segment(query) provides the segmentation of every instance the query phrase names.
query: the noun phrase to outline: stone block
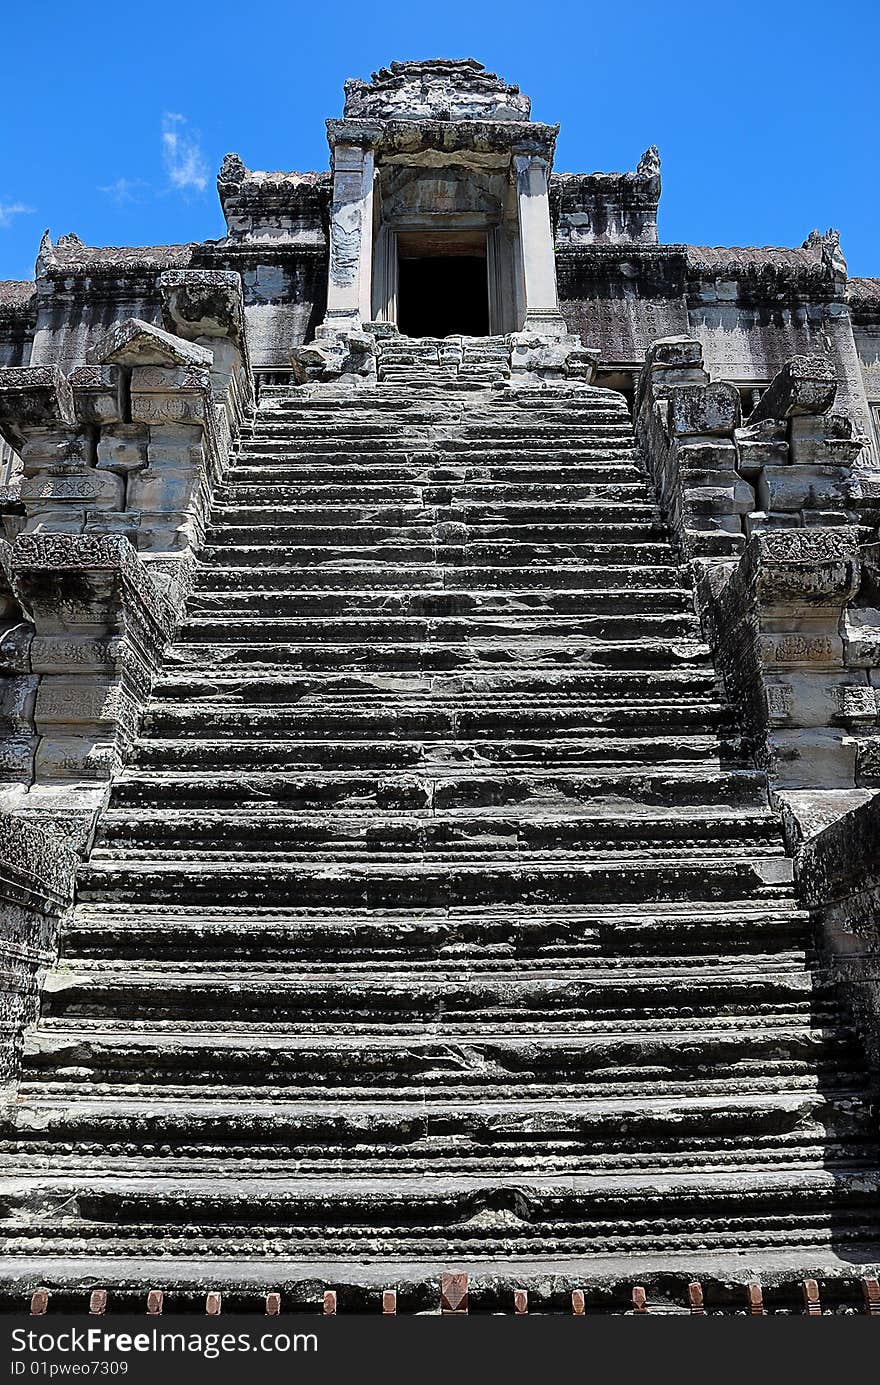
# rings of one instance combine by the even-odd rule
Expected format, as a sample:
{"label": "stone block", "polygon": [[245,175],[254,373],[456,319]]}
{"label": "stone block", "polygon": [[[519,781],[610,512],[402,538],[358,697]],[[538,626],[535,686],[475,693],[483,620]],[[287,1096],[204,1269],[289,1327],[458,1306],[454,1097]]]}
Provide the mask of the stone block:
{"label": "stone block", "polygon": [[96,740],[93,735],[70,735],[45,735],[40,738],[34,758],[34,772],[40,782],[83,780],[106,780],[118,769],[121,758],[114,739],[108,738]]}
{"label": "stone block", "polygon": [[703,352],[701,343],[695,339],[682,335],[656,339],[647,349],[645,361],[650,368],[657,370],[703,368]]}
{"label": "stone block", "polygon": [[206,392],[210,387],[211,374],[207,369],[179,366],[162,367],[158,366],[143,366],[132,369],[130,379],[132,396],[143,394],[167,394],[182,391]]}
{"label": "stone block", "polygon": [[794,356],[775,376],[748,419],[749,423],[754,424],[766,419],[786,420],[799,415],[827,413],[833,403],[837,388],[835,372],[830,358],[822,355]]}
{"label": "stone block", "polygon": [[848,667],[880,668],[880,608],[849,606],[844,613],[842,628],[845,652],[845,661]]}
{"label": "stone block", "polygon": [[117,635],[98,637],[87,635],[35,635],[32,639],[30,658],[31,666],[36,673],[49,674],[108,672],[114,670],[118,662],[121,646],[121,637]]}
{"label": "stone block", "polygon": [[147,465],[147,450],[149,431],[144,424],[118,424],[114,427],[103,431],[97,446],[97,469],[111,471],[123,476]]}
{"label": "stone block", "polygon": [[[710,514],[720,517],[730,517],[750,513],[754,508],[755,496],[751,486],[737,478],[729,479],[722,474],[718,484],[688,485],[684,504],[690,514]],[[736,529],[740,527],[737,520]]]}
{"label": "stone block", "polygon": [[855,684],[845,685],[841,684],[835,690],[837,706],[833,719],[841,724],[854,725],[873,723],[877,715],[877,694],[874,688],[866,684]]}
{"label": "stone block", "polygon": [[785,425],[774,420],[766,420],[757,424],[749,424],[736,429],[734,435],[737,457],[737,468],[743,476],[754,476],[766,465],[785,466],[790,458]]}
{"label": "stone block", "polygon": [[734,442],[721,438],[709,440],[678,442],[676,453],[679,466],[682,470],[690,472],[695,471],[709,473],[731,472],[735,469],[737,457]]}
{"label": "stone block", "polygon": [[780,788],[797,788],[805,784],[822,784],[825,788],[849,787],[853,784],[856,764],[856,741],[841,729],[774,729],[769,736],[769,770],[775,785]]}
{"label": "stone block", "polygon": [[88,466],[89,443],[86,435],[78,430],[62,430],[31,432],[20,449],[24,474],[28,476],[47,471],[61,472],[65,468],[82,468]]}
{"label": "stone block", "polygon": [[28,431],[35,428],[52,430],[58,427],[72,427],[76,421],[72,390],[68,381],[56,364],[24,367],[8,367],[0,369],[0,430],[19,451]]}
{"label": "stone block", "polygon": [[719,382],[706,385],[682,385],[670,393],[669,428],[674,435],[731,435],[740,422],[741,414],[741,404],[739,392],[732,384]]}
{"label": "stone block", "polygon": [[30,517],[47,505],[53,508],[64,504],[101,506],[110,509],[123,507],[124,486],[120,477],[90,469],[82,472],[55,475],[44,472],[22,479],[20,495]]}
{"label": "stone block", "polygon": [[117,680],[95,677],[85,678],[68,675],[47,675],[42,678],[36,698],[35,717],[37,728],[41,734],[50,733],[58,725],[103,725],[114,726],[124,710],[125,699]]}
{"label": "stone block", "polygon": [[103,426],[120,422],[123,416],[121,397],[122,373],[118,367],[89,365],[77,367],[70,375],[76,417],[79,422],[92,426]]}
{"label": "stone block", "polygon": [[214,407],[206,393],[190,392],[164,393],[152,392],[132,395],[131,412],[133,422],[151,424],[189,424],[198,423],[205,424],[208,420],[209,410]]}
{"label": "stone block", "polygon": [[175,511],[185,511],[189,503],[198,480],[198,473],[193,467],[174,467],[166,465],[159,467],[152,465],[130,478],[128,488],[128,503],[131,509],[141,511],[141,528],[145,511],[163,515]]}
{"label": "stone block", "polygon": [[162,303],[163,319],[168,330],[187,340],[196,341],[202,338],[228,338],[239,344],[243,342],[245,332],[241,275],[235,270],[214,270],[173,269],[163,271],[157,279]]}
{"label": "stone block", "polygon": [[843,666],[843,644],[840,637],[828,632],[813,633],[807,630],[795,632],[763,633],[758,638],[758,651],[761,664],[767,668],[789,668],[804,666],[813,669],[835,669]]}
{"label": "stone block", "polygon": [[838,468],[815,466],[787,466],[781,467],[765,466],[757,480],[757,505],[764,510],[785,512],[826,509],[845,506],[848,500],[847,475]]}

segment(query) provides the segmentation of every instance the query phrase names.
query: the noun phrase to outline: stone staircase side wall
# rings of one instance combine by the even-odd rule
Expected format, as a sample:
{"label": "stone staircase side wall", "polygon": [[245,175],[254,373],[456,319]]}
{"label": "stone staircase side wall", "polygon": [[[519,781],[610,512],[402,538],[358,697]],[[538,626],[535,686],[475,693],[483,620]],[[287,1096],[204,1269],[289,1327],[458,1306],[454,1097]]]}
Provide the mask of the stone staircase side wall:
{"label": "stone staircase side wall", "polygon": [[[858,468],[865,444],[851,416],[832,412],[837,388],[832,362],[822,357],[794,357],[776,376],[745,423],[736,386],[708,380],[699,342],[678,336],[659,340],[649,349],[634,401],[637,436],[675,543],[694,574],[701,615],[720,668],[752,741],[758,763],[767,769],[773,790],[821,790],[874,786],[879,680],[863,655],[867,632],[874,630],[873,599],[863,575],[859,543],[876,523],[880,475]],[[880,612],[876,612],[876,648],[880,650]]]}
{"label": "stone staircase side wall", "polygon": [[880,799],[874,797],[843,815],[804,843],[796,857],[796,873],[802,899],[811,911],[826,941],[826,954],[837,985],[855,1015],[872,1065],[880,1071]]}
{"label": "stone staircase side wall", "polygon": [[115,325],[95,348],[93,361],[65,376],[55,365],[0,370],[0,428],[23,464],[14,505],[6,508],[0,622],[0,683],[6,734],[0,759],[0,810],[25,813],[86,847],[111,777],[126,759],[157,664],[191,585],[194,552],[202,540],[214,486],[226,470],[230,453],[253,410],[254,398],[238,274],[175,270],[160,277],[164,313],[172,332],[133,318]]}
{"label": "stone staircase side wall", "polygon": [[837,389],[832,363],[821,357],[794,357],[776,376],[744,424],[736,387],[707,379],[698,342],[671,337],[653,344],[640,377],[636,399],[636,432],[674,540],[692,570],[704,630],[759,766],[765,769],[793,851],[799,890],[824,935],[826,955],[873,1060],[880,1060],[880,987],[876,975],[880,948],[880,886],[877,868],[880,771],[880,580],[876,534],[880,482],[851,413],[833,412]]}
{"label": "stone staircase side wall", "polygon": [[5,815],[0,816],[0,1040],[0,1087],[15,1080],[20,1060],[22,1030],[37,1017],[42,977],[54,958],[58,920],[72,899],[76,854],[56,837],[16,817]]}

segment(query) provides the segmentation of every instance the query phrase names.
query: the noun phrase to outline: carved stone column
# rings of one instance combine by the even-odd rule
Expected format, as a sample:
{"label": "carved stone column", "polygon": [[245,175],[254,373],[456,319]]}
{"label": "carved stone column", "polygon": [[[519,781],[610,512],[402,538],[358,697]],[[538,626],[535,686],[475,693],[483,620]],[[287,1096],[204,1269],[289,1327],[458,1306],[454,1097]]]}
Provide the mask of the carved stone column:
{"label": "carved stone column", "polygon": [[330,258],[326,318],[317,335],[324,336],[341,331],[358,331],[364,322],[371,319],[373,188],[375,166],[374,147],[380,132],[371,126],[362,129],[336,128],[336,122],[330,122],[329,131],[333,165],[333,188],[330,218]]}
{"label": "carved stone column", "polygon": [[514,153],[512,163],[515,177],[519,220],[524,300],[524,320],[521,330],[557,336],[567,334],[567,328],[559,308],[554,247],[550,215],[548,184],[550,167],[550,160],[535,153]]}

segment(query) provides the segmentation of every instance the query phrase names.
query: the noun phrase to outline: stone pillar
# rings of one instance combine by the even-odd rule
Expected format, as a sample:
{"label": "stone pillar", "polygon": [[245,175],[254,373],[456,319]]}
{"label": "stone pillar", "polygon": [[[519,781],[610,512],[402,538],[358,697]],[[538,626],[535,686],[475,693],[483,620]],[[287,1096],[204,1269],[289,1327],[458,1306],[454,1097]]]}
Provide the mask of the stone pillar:
{"label": "stone pillar", "polygon": [[555,253],[550,216],[548,186],[550,163],[548,159],[533,153],[515,153],[512,160],[516,184],[522,267],[525,315],[522,330],[526,332],[538,332],[555,336],[567,334],[567,328],[559,308],[557,287]]}
{"label": "stone pillar", "polygon": [[373,188],[375,165],[373,147],[374,139],[370,132],[364,131],[356,138],[339,137],[333,141],[333,189],[330,222],[330,258],[326,318],[317,335],[324,336],[340,331],[358,331],[363,322],[371,320]]}

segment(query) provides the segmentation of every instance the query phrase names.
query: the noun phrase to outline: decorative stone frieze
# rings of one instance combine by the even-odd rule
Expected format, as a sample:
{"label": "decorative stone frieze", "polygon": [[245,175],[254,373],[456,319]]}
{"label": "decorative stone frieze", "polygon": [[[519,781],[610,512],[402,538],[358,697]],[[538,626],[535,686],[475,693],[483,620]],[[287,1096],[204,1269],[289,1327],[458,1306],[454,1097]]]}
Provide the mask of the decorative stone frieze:
{"label": "decorative stone frieze", "polygon": [[106,784],[125,761],[138,726],[140,710],[174,623],[175,610],[128,541],[122,535],[22,534],[0,554],[9,587],[29,624],[23,628],[18,653],[20,672],[31,681],[30,728],[33,745],[33,783],[39,790],[25,807],[53,819],[77,841],[86,840],[95,815],[106,795]]}
{"label": "decorative stone frieze", "polygon": [[20,1061],[22,1031],[38,1016],[40,988],[46,969],[55,959],[58,920],[72,901],[76,857],[73,851],[56,837],[17,817],[0,814],[0,1089],[16,1077]]}
{"label": "decorative stone frieze", "polygon": [[851,527],[768,531],[752,536],[738,565],[704,573],[701,594],[704,619],[729,692],[750,735],[754,753],[776,789],[843,788],[856,783],[858,730],[877,716],[873,692],[864,673],[846,664],[843,623],[847,607],[859,590],[860,574],[857,534]]}
{"label": "decorative stone frieze", "polygon": [[834,822],[804,840],[796,854],[796,871],[800,892],[825,942],[827,962],[838,991],[855,1016],[869,1058],[875,1070],[880,1070],[880,885],[880,796],[874,796],[842,813]]}

